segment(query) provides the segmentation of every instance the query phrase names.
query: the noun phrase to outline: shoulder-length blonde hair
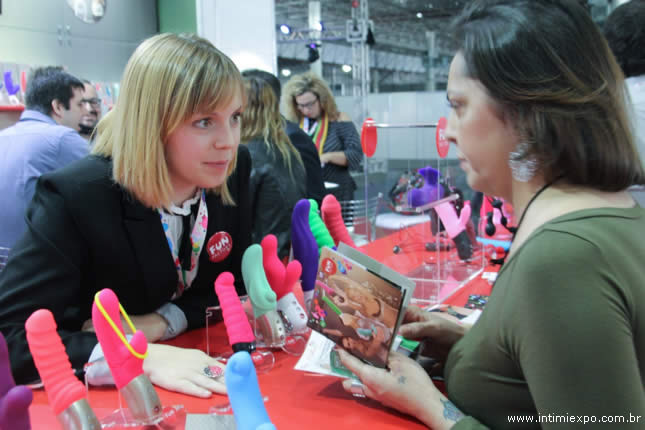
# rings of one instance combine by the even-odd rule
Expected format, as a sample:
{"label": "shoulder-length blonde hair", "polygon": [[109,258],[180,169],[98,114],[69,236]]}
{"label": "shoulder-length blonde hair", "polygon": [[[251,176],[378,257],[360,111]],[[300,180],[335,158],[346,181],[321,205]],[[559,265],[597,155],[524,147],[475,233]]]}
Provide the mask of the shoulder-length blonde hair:
{"label": "shoulder-length blonde hair", "polygon": [[[131,193],[146,206],[153,208],[170,206],[173,189],[165,156],[165,142],[174,130],[196,113],[213,111],[231,102],[238,93],[245,100],[242,78],[234,63],[207,40],[194,35],[159,34],[150,38],[139,45],[127,63],[121,83],[120,92],[116,105],[97,125],[98,137],[91,153],[111,157],[113,165],[113,180]],[[219,194],[225,204],[235,205],[226,182],[211,190]],[[230,165],[227,177],[234,171],[237,160],[237,155]]]}
{"label": "shoulder-length blonde hair", "polygon": [[244,77],[245,89],[247,96],[247,104],[242,116],[241,142],[245,144],[252,139],[262,138],[270,154],[273,153],[274,147],[279,151],[288,168],[289,172],[292,176],[292,158],[302,166],[302,160],[299,153],[290,141],[284,129],[285,125],[279,111],[278,101],[274,91],[268,82],[260,78],[254,77]]}
{"label": "shoulder-length blonde hair", "polygon": [[327,114],[330,121],[338,121],[340,114],[330,88],[324,80],[312,72],[306,72],[306,73],[295,75],[288,81],[283,90],[282,103],[285,116],[291,121],[298,122],[303,118],[303,115],[297,107],[295,98],[307,92],[313,93],[318,99],[322,110]]}

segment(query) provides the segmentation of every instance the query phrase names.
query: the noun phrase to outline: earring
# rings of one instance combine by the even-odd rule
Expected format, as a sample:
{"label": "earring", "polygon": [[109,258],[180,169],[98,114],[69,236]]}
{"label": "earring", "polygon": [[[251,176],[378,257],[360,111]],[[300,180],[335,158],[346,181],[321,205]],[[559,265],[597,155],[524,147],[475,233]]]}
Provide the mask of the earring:
{"label": "earring", "polygon": [[534,155],[529,154],[530,149],[529,144],[525,142],[521,142],[517,146],[515,150],[510,152],[508,163],[514,179],[520,182],[528,182],[534,177],[537,170],[538,164],[537,160]]}

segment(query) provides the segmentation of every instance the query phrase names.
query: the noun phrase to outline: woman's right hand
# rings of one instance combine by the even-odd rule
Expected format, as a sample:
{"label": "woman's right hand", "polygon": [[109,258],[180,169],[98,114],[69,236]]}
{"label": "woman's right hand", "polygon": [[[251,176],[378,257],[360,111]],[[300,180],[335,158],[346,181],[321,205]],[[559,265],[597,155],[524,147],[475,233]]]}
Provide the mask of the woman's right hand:
{"label": "woman's right hand", "polygon": [[415,340],[422,342],[421,354],[431,358],[443,364],[450,350],[455,343],[463,337],[467,330],[467,326],[459,324],[442,317],[436,313],[425,311],[415,306],[409,306],[406,310],[403,323],[400,327],[398,334],[408,339]]}
{"label": "woman's right hand", "polygon": [[[148,355],[145,359],[143,365],[144,373],[149,376],[152,383],[165,389],[204,398],[210,397],[213,393],[226,394],[226,388],[224,378],[224,370],[225,366],[214,358],[197,349],[188,349],[159,344],[148,344]],[[221,377],[214,379],[206,375],[205,369],[211,366],[216,366],[222,369]]]}

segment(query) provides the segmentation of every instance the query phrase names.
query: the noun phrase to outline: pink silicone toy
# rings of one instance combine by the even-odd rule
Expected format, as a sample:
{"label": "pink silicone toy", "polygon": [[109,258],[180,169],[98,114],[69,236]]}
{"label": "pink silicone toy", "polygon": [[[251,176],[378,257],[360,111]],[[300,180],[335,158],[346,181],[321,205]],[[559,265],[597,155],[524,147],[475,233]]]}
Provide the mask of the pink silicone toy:
{"label": "pink silicone toy", "polygon": [[229,272],[223,272],[217,278],[215,282],[215,291],[218,297],[222,312],[230,344],[235,351],[237,345],[250,344],[255,341],[255,337],[245,313],[234,285],[234,276]]}
{"label": "pink silicone toy", "polygon": [[323,198],[321,208],[322,218],[330,234],[334,240],[337,247],[340,241],[354,248],[358,249],[351,238],[342,218],[341,209],[340,204],[334,195],[329,194]]}
{"label": "pink silicone toy", "polygon": [[48,396],[49,403],[55,415],[58,415],[74,403],[85,398],[85,388],[81,381],[75,376],[63,344],[56,330],[57,326],[51,312],[45,309],[41,309],[34,312],[27,320],[25,324],[27,341],[33,358]]}
{"label": "pink silicone toy", "polygon": [[458,216],[454,207],[450,202],[446,202],[439,205],[435,206],[435,210],[438,214],[450,238],[454,238],[466,229],[466,224],[467,224],[471,214],[471,208],[469,202],[466,202],[461,212],[460,216]]}
{"label": "pink silicone toy", "polygon": [[267,279],[272,289],[276,294],[278,301],[292,290],[295,284],[300,277],[303,268],[298,260],[292,260],[286,267],[279,258],[277,254],[277,238],[270,234],[265,237],[261,242],[263,253],[263,265]]}
{"label": "pink silicone toy", "polygon": [[466,200],[459,216],[451,202],[446,202],[433,207],[444,225],[446,231],[455,244],[460,259],[465,260],[469,259],[472,255],[473,251],[473,245],[468,234],[467,227],[471,213],[470,203]]}
{"label": "pink silicone toy", "polygon": [[[92,308],[92,318],[94,329],[115,382],[118,389],[122,388],[135,378],[143,373],[143,359],[132,354],[110,325],[98,308],[96,301]],[[118,298],[111,289],[102,289],[97,296],[105,310],[120,332],[124,334],[123,326],[121,322]],[[143,332],[137,330],[128,343],[139,354],[144,355],[147,350],[147,341]]]}

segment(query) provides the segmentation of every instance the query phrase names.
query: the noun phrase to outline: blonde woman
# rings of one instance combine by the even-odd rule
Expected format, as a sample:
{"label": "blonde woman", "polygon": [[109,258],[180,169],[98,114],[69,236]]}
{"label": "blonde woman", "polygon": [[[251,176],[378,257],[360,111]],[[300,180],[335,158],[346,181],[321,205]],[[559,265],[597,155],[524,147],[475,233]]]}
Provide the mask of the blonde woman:
{"label": "blonde woman", "polygon": [[[250,243],[250,206],[247,192],[251,161],[246,148],[239,148],[240,120],[245,98],[241,76],[232,61],[205,40],[195,36],[163,34],[147,39],[137,48],[127,64],[117,105],[98,123],[98,136],[92,155],[61,170],[43,176],[37,186],[34,198],[26,216],[28,228],[0,275],[0,328],[8,341],[14,378],[21,384],[38,378],[25,342],[24,321],[39,307],[52,310],[74,369],[80,369],[99,354],[90,318],[94,294],[105,287],[114,290],[126,310],[151,342],[175,336],[186,330],[203,325],[205,307],[218,303],[212,285],[218,274],[227,270],[235,274],[240,292],[244,292],[240,274],[241,256]],[[155,385],[200,397],[226,392],[223,384],[208,377],[203,369],[220,364],[202,352],[151,343],[143,368]],[[206,244],[213,235],[225,236],[233,246],[213,255],[215,262],[209,259]],[[91,367],[94,382],[105,383],[97,365]]]}
{"label": "blonde woman", "polygon": [[339,112],[330,89],[324,80],[313,73],[308,72],[303,74],[293,76],[285,86],[283,93],[283,109],[286,117],[291,121],[298,123],[303,130],[312,137],[323,166],[323,180],[340,185],[330,191],[341,201],[353,200],[356,184],[350,175],[349,170],[359,170],[363,158],[359,136],[354,125],[346,114]]}
{"label": "blonde woman", "polygon": [[250,182],[250,193],[252,197],[253,242],[258,243],[268,234],[274,234],[278,240],[278,254],[280,258],[288,257],[290,245],[290,236],[291,214],[296,203],[301,199],[306,197],[306,175],[300,155],[289,139],[285,131],[284,121],[279,111],[278,101],[271,86],[266,80],[256,77],[244,77],[245,85],[248,98],[242,121],[243,126],[241,140],[249,148],[253,165]]}

